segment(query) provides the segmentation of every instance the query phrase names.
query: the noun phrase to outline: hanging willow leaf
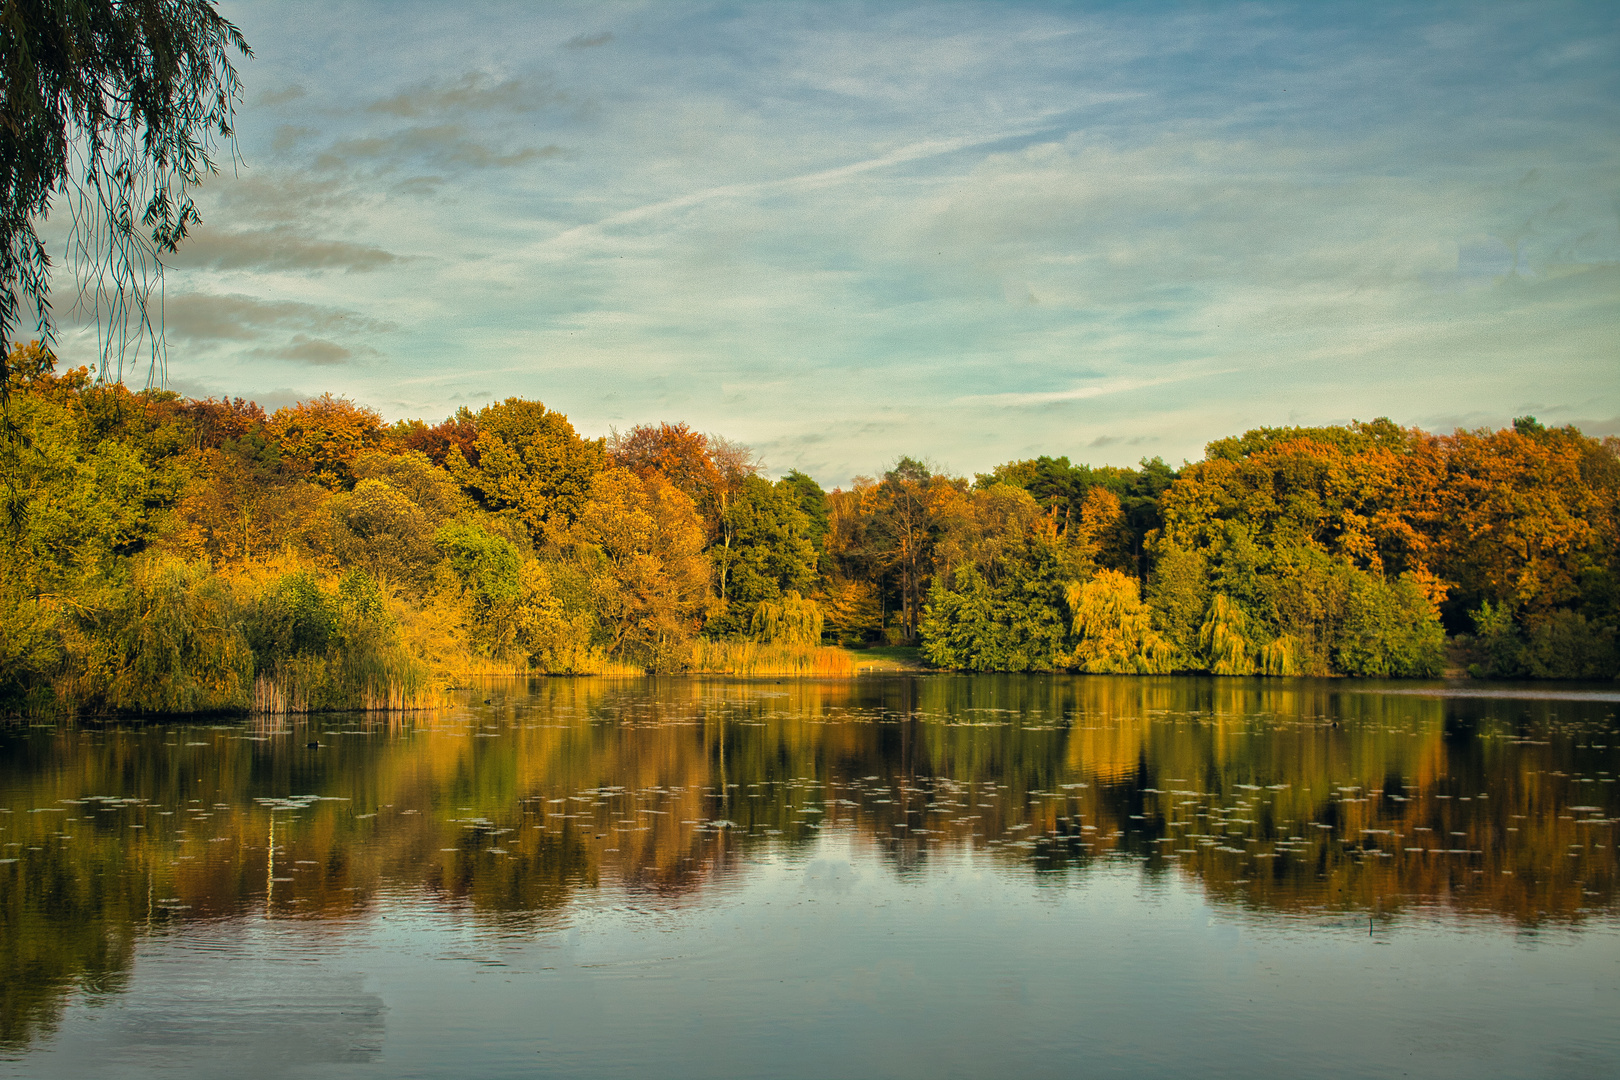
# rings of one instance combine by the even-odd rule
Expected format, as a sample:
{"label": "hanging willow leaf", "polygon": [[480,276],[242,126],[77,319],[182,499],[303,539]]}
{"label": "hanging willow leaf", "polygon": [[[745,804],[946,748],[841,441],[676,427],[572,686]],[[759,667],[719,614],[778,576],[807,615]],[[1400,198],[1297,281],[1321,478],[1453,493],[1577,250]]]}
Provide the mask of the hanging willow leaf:
{"label": "hanging willow leaf", "polygon": [[[73,224],[67,252],[79,287],[74,309],[93,313],[100,341],[102,375],[121,375],[125,359],[148,345],[154,375],[162,361],[161,317],[155,321],[148,302],[162,281],[163,255],[173,251],[200,220],[189,190],[215,169],[214,148],[233,139],[234,109],[242,90],[229,54],[253,55],[240,31],[205,0],[7,0],[0,7],[0,59],[4,82],[0,115],[0,341],[8,341],[21,320],[23,300],[35,310],[40,337],[49,344],[55,332],[49,301],[51,262],[37,231],[58,193],[67,193]],[[0,394],[6,394],[9,372],[0,358]]]}

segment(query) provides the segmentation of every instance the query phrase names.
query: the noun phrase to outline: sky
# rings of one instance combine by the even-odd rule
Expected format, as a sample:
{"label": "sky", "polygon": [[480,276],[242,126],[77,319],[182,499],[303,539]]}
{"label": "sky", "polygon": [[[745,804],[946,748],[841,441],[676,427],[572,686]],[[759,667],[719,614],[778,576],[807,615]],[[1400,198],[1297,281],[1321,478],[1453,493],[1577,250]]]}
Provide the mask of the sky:
{"label": "sky", "polygon": [[[904,453],[963,476],[1041,453],[1094,464],[1198,460],[1207,441],[1260,426],[1388,418],[1430,430],[1502,425],[1519,415],[1620,435],[1620,5],[1509,4],[605,3],[229,3],[220,6],[250,40],[235,154],[197,195],[205,223],[173,259],[164,281],[165,386],[193,396],[247,396],[273,407],[330,390],[397,418],[436,419],[513,395],[545,402],[590,437],[648,422],[680,421],[751,445],[773,475],[797,467],[830,486],[882,471]],[[64,359],[93,359],[93,333],[64,333]]]}

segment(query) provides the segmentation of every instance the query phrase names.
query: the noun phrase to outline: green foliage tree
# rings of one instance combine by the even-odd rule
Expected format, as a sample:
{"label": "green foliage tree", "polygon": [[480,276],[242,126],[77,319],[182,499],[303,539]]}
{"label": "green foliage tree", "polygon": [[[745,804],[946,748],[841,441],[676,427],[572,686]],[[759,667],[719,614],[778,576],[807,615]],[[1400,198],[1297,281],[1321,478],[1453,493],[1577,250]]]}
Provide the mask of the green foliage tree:
{"label": "green foliage tree", "polygon": [[737,636],[747,633],[756,609],[760,603],[779,600],[786,592],[805,593],[814,585],[817,575],[817,554],[811,539],[812,521],[801,507],[797,489],[773,484],[757,476],[746,477],[724,513],[731,544],[710,548],[717,576],[730,582],[724,606],[710,619],[706,629],[712,636]]}
{"label": "green foliage tree", "polygon": [[1023,551],[1003,557],[994,568],[998,579],[992,583],[971,563],[955,569],[949,585],[936,576],[919,624],[923,655],[936,666],[976,671],[1054,671],[1066,665],[1069,637],[1063,614],[1065,587],[1060,560],[1050,544],[1030,543]]}
{"label": "green foliage tree", "polygon": [[9,411],[23,446],[14,454],[0,455],[0,470],[4,470],[11,552],[5,566],[10,572],[25,574],[46,592],[70,589],[113,570],[120,555],[141,549],[155,526],[152,511],[161,504],[160,477],[154,477],[133,440],[117,436],[99,438],[83,399],[91,389],[83,372],[75,372],[45,393],[22,394]]}
{"label": "green foliage tree", "polygon": [[475,415],[477,462],[473,464],[455,447],[446,455],[450,471],[479,505],[492,512],[509,515],[520,521],[537,541],[554,544],[562,541],[569,525],[583,512],[590,497],[593,480],[606,464],[603,440],[582,440],[563,414],[551,411],[539,402],[513,398],[481,410]]}
{"label": "green foliage tree", "polygon": [[521,592],[519,577],[521,565],[520,553],[509,540],[491,533],[477,523],[458,521],[445,526],[434,534],[434,543],[444,555],[447,564],[465,587],[486,603],[507,602],[515,599]]}
{"label": "green foliage tree", "polygon": [[1431,602],[1410,576],[1390,581],[1360,572],[1352,578],[1344,624],[1335,655],[1337,669],[1347,674],[1384,677],[1434,677],[1444,670],[1445,634]]}
{"label": "green foliage tree", "polygon": [[819,484],[810,476],[797,470],[791,470],[775,485],[779,490],[791,496],[808,521],[807,536],[819,559],[826,549],[826,539],[830,529],[830,508],[826,494]]}
{"label": "green foliage tree", "polygon": [[949,584],[940,576],[933,581],[921,623],[922,653],[934,666],[973,671],[1001,670],[1007,653],[993,591],[975,566],[968,563],[955,571]]}
{"label": "green foliage tree", "polygon": [[1146,598],[1155,627],[1175,651],[1174,667],[1185,670],[1199,667],[1199,632],[1211,599],[1206,558],[1199,552],[1186,550],[1167,540],[1156,548],[1152,575],[1148,585]]}
{"label": "green foliage tree", "polygon": [[389,455],[376,452],[363,457],[353,467],[359,478],[353,490],[336,494],[324,504],[324,528],[310,528],[312,546],[342,566],[358,567],[373,576],[421,597],[431,588],[442,551],[435,543],[435,532],[452,517],[468,508],[452,479],[418,450]]}
{"label": "green foliage tree", "polygon": [[339,564],[361,568],[369,574],[420,593],[428,586],[440,554],[434,542],[435,532],[433,517],[404,493],[383,479],[360,479],[353,491],[338,494],[326,503],[328,526],[324,544]]}

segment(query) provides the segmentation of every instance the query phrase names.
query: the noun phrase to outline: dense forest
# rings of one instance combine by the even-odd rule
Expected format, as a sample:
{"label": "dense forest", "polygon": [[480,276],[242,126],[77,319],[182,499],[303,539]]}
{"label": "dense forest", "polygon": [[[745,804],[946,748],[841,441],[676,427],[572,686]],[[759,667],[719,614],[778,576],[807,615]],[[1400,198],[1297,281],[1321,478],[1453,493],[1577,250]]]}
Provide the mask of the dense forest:
{"label": "dense forest", "polygon": [[376,411],[330,394],[269,413],[244,399],[200,400],[94,380],[85,368],[58,373],[50,351],[32,344],[11,349],[0,448],[7,555],[0,567],[0,708],[12,713],[66,710],[165,712],[400,707],[429,702],[457,677],[492,673],[849,672],[848,645],[916,645],[927,664],[962,670],[1423,677],[1457,666],[1484,677],[1613,678],[1619,669],[1620,443],[1521,418],[1510,429],[1437,435],[1379,420],[1333,428],[1264,428],[1209,444],[1204,459],[1176,469],[1155,458],[1132,468],[1074,466],[1065,456],[1012,462],[967,480],[904,457],[883,473],[829,492],[800,471],[769,481],[747,447],[670,422],[588,440],[541,402],[513,398],[439,422],[384,422]]}

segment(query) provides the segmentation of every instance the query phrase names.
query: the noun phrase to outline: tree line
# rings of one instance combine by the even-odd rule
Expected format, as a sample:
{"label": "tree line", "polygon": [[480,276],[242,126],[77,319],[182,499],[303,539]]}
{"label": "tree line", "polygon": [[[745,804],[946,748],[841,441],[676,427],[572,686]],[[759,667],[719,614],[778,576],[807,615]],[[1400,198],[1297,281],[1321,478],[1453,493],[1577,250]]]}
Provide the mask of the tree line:
{"label": "tree line", "polygon": [[916,645],[930,665],[965,670],[1421,677],[1458,665],[1481,677],[1614,678],[1620,538],[1620,442],[1520,419],[1509,429],[1435,435],[1382,420],[1321,428],[1264,428],[1209,444],[1203,459],[1176,469],[1155,458],[1132,468],[1076,466],[1063,456],[1012,462],[969,480],[909,458],[831,492],[798,470],[771,481],[746,446],[675,423],[648,424],[592,440],[538,401],[511,398],[437,422],[385,422],[376,411],[330,394],[270,412],[242,398],[198,400],[94,379],[86,368],[63,371],[38,343],[12,348],[2,453],[8,555],[0,566],[0,697],[9,711],[72,708],[154,711],[408,706],[458,675],[501,672],[600,673],[719,669],[742,649],[766,650],[782,670],[848,670],[817,661],[835,646]]}

